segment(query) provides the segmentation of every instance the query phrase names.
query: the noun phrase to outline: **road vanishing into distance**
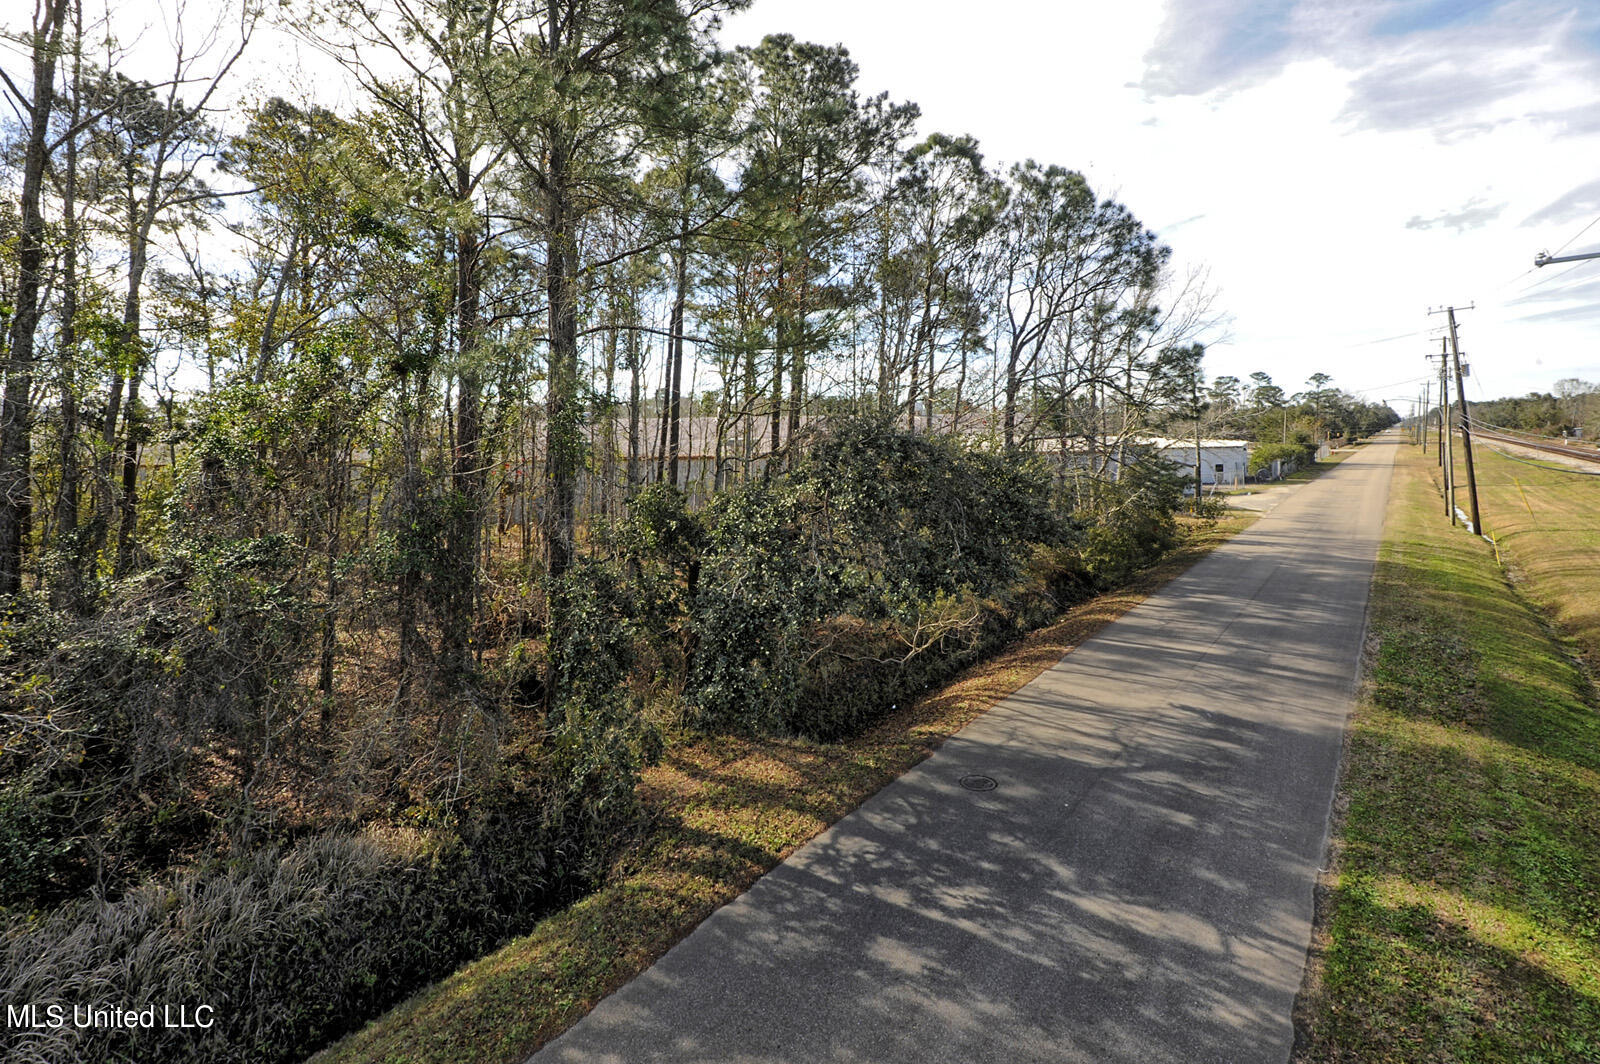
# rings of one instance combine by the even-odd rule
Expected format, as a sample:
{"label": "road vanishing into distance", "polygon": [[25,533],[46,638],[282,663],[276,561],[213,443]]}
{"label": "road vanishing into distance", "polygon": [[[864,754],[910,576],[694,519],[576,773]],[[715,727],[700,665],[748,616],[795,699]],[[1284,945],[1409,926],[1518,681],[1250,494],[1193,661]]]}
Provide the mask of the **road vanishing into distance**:
{"label": "road vanishing into distance", "polygon": [[1292,1044],[1291,1008],[1303,971],[1343,732],[1353,692],[1368,595],[1397,442],[1381,438],[1313,482],[1293,489],[1255,524],[1001,703],[716,913],[658,962],[530,1059],[538,1064],[744,1064],[1050,1062],[1169,1064],[1285,1062]]}

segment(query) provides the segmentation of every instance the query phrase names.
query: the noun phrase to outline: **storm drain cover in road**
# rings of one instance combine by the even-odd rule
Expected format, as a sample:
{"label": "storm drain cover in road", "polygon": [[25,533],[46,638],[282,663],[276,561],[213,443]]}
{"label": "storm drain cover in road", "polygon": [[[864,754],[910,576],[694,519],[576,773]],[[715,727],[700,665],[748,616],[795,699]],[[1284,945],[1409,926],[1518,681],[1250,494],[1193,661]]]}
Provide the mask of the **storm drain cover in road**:
{"label": "storm drain cover in road", "polygon": [[984,775],[970,774],[962,777],[959,782],[963,788],[973,791],[990,791],[995,789],[998,783],[992,778]]}

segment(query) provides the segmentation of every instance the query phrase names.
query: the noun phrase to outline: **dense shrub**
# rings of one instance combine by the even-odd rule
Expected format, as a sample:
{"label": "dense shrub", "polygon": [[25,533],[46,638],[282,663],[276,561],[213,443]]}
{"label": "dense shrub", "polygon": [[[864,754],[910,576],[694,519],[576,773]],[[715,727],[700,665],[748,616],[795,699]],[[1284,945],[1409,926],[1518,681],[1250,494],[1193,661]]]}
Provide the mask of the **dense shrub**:
{"label": "dense shrub", "polygon": [[[873,723],[899,703],[998,648],[1101,587],[1116,585],[1169,550],[1178,539],[1174,512],[1183,505],[1182,482],[1162,460],[1129,463],[1118,482],[1100,485],[1091,510],[1068,516],[1052,501],[1050,473],[1027,458],[972,451],[949,439],[908,434],[882,422],[863,420],[835,424],[794,468],[720,493],[704,511],[692,513],[681,493],[662,485],[644,490],[613,541],[635,609],[649,620],[632,645],[653,647],[667,687],[680,685],[690,724],[703,729],[839,738]],[[624,652],[621,647],[584,656],[606,660]]]}
{"label": "dense shrub", "polygon": [[1299,466],[1308,465],[1314,461],[1318,449],[1318,445],[1306,438],[1286,443],[1271,443],[1259,445],[1251,451],[1247,468],[1249,475],[1254,476],[1269,468],[1274,461],[1281,461]]}
{"label": "dense shrub", "polygon": [[[486,812],[470,835],[323,836],[282,851],[267,848],[223,867],[150,881],[114,901],[87,898],[34,920],[11,919],[0,947],[0,1000],[65,1007],[68,1023],[59,1029],[9,1030],[7,1064],[127,1060],[206,1064],[295,1061],[502,938],[523,930],[583,884],[559,880],[550,872],[562,852],[594,841],[565,837],[549,797],[524,793]],[[70,1021],[73,1006],[119,1006],[132,1009],[209,1005],[216,1023],[208,1029],[76,1029]]]}
{"label": "dense shrub", "polygon": [[996,599],[961,598],[944,604],[945,624],[935,622],[924,643],[908,643],[907,633],[894,624],[867,625],[853,620],[822,627],[813,640],[828,644],[825,652],[815,653],[802,671],[794,703],[784,722],[787,731],[820,740],[834,740],[858,733],[909,700],[1013,642],[1058,615],[1063,609],[1088,594],[1086,587],[1074,581],[1051,587],[1031,581]]}
{"label": "dense shrub", "polygon": [[1128,464],[1117,481],[1099,487],[1097,509],[1085,532],[1081,553],[1084,568],[1097,586],[1103,588],[1119,585],[1143,567],[1153,563],[1174,546],[1178,535],[1175,513],[1182,505],[1185,480],[1166,462],[1158,458]]}
{"label": "dense shrub", "polygon": [[0,909],[7,900],[34,904],[63,898],[81,885],[83,861],[78,851],[81,845],[72,832],[73,808],[66,795],[49,787],[47,774],[34,767],[0,783]]}
{"label": "dense shrub", "polygon": [[[8,708],[0,751],[0,850],[8,824],[28,820],[39,841],[23,863],[29,872],[0,876],[0,907],[44,904],[92,882],[112,888],[169,863],[176,852],[193,847],[212,829],[241,842],[254,830],[249,792],[268,750],[284,746],[304,718],[304,692],[294,679],[310,652],[314,615],[284,571],[295,549],[281,535],[195,544],[134,580],[121,583],[107,608],[89,617],[54,618],[52,646],[0,677],[0,694]],[[189,798],[203,772],[214,799],[211,824]]]}
{"label": "dense shrub", "polygon": [[704,728],[764,732],[779,731],[793,703],[799,680],[803,632],[827,613],[837,584],[836,568],[791,485],[755,482],[722,495],[704,515],[709,531],[696,594],[688,605],[696,649],[686,685],[696,724]]}
{"label": "dense shrub", "polygon": [[681,626],[687,631],[685,691],[695,725],[711,729],[837,735],[879,717],[902,693],[923,682],[935,656],[959,663],[992,643],[982,598],[1007,592],[1039,545],[1067,542],[1071,532],[1050,507],[1048,475],[1029,462],[967,450],[950,440],[906,434],[875,420],[836,425],[792,472],[723,492],[703,514],[689,516],[668,499],[646,495],[628,539],[638,560],[664,564],[683,589]]}
{"label": "dense shrub", "polygon": [[614,567],[583,562],[549,587],[550,640],[548,650],[550,683],[542,773],[556,797],[551,810],[568,845],[562,849],[561,874],[588,877],[603,868],[607,850],[635,810],[635,791],[641,770],[660,755],[664,740],[658,727],[644,713],[645,696],[632,688],[636,647],[641,641],[635,590],[621,580]]}

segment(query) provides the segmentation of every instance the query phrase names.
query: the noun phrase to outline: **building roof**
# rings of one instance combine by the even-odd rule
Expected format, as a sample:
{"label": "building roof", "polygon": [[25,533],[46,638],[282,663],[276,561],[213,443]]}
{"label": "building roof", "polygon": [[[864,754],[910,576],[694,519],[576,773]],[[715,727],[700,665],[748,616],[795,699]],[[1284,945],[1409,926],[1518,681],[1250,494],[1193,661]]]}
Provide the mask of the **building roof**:
{"label": "building roof", "polygon": [[[1195,447],[1195,441],[1191,438],[1180,438],[1146,437],[1136,440],[1139,444],[1149,445],[1164,450],[1180,447]],[[1241,448],[1250,449],[1252,442],[1240,439],[1215,439],[1202,437],[1199,444],[1203,448],[1219,449],[1228,448]]]}

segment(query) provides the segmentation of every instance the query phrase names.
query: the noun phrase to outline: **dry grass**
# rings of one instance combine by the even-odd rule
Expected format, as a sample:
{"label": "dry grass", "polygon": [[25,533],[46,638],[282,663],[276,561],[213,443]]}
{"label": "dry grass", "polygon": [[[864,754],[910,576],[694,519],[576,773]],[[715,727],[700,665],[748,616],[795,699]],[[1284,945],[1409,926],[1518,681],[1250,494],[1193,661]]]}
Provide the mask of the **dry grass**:
{"label": "dry grass", "polygon": [[1254,515],[1232,515],[1213,524],[1189,524],[1183,548],[1121,590],[1078,606],[1056,621],[849,742],[830,743],[721,737],[680,739],[646,776],[640,791],[647,816],[636,842],[601,889],[541,923],[532,933],[463,968],[315,1058],[317,1064],[519,1061],[570,1026],[606,995],[647,967],[714,910],[747,889],[758,877],[897,776],[927,757],[947,738],[1253,520]]}

